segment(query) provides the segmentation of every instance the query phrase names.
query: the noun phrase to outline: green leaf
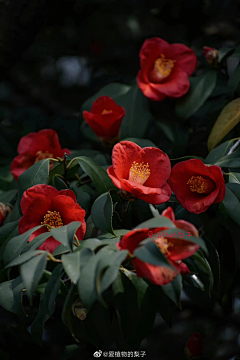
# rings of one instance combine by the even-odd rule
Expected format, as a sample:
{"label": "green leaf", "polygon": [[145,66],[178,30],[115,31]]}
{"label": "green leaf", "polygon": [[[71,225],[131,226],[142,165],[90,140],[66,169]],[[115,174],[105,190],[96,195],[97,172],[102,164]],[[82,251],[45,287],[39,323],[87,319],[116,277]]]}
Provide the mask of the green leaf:
{"label": "green leaf", "polygon": [[16,230],[18,230],[18,226],[19,220],[17,220],[13,222],[10,222],[6,224],[1,227],[0,228],[0,247],[6,240],[11,239]]}
{"label": "green leaf", "polygon": [[165,285],[162,285],[161,288],[165,295],[169,297],[176,305],[176,306],[181,308],[180,300],[182,288],[182,276],[179,274],[173,281]]}
{"label": "green leaf", "polygon": [[91,204],[91,198],[90,194],[83,190],[81,186],[79,187],[75,184],[73,187],[71,184],[71,190],[73,190],[76,196],[77,202],[87,213],[89,209]]}
{"label": "green leaf", "polygon": [[118,105],[123,106],[126,111],[126,115],[123,119],[120,130],[121,139],[131,137],[142,138],[147,130],[148,124],[151,117],[151,113],[150,113],[147,99],[140,90],[137,85],[133,85],[127,94],[119,99]]}
{"label": "green leaf", "polygon": [[49,174],[49,163],[50,159],[44,159],[34,164],[28,169],[22,173],[18,179],[18,188],[19,208],[21,212],[20,204],[22,197],[23,193],[29,188],[35,185],[40,184],[46,184],[48,180]]}
{"label": "green leaf", "polygon": [[199,76],[194,77],[190,78],[191,87],[188,93],[176,102],[176,106],[175,109],[178,116],[184,119],[186,119],[193,115],[205,102],[209,97],[213,91],[216,85],[217,77],[217,72],[212,70],[203,73]]}
{"label": "green leaf", "polygon": [[72,247],[74,236],[77,230],[81,225],[81,222],[77,221],[74,221],[64,226],[62,226],[58,228],[54,228],[50,229],[50,234],[58,241],[63,245],[70,251],[72,251]]}
{"label": "green leaf", "polygon": [[235,183],[240,184],[240,173],[230,172],[229,175],[229,183]]}
{"label": "green leaf", "polygon": [[169,227],[173,228],[175,226],[173,222],[169,219],[168,218],[163,216],[159,216],[146,221],[138,225],[135,229],[147,229],[159,227]]}
{"label": "green leaf", "polygon": [[93,255],[93,252],[88,248],[84,248],[80,251],[78,251],[70,254],[64,255],[62,257],[62,263],[65,271],[68,276],[72,281],[75,285],[76,284],[80,276],[81,272],[81,270],[87,263]]}
{"label": "green leaf", "polygon": [[19,314],[23,313],[22,304],[22,291],[24,287],[21,276],[18,276],[16,279],[5,282],[1,284],[0,285],[0,306],[1,306],[6,310],[11,312],[15,314]]}
{"label": "green leaf", "polygon": [[233,145],[234,144],[234,140],[231,140],[227,141],[214,148],[208,155],[205,160],[205,163],[208,164],[216,164],[216,162],[227,155],[230,149]]}
{"label": "green leaf", "polygon": [[[107,247],[102,248],[97,254],[92,257],[86,265],[82,269],[78,283],[78,288],[80,296],[83,302],[89,310],[97,299],[103,300],[101,298],[101,278],[103,271],[112,265],[112,256],[116,257],[116,259],[120,260],[120,257],[114,255],[115,251]],[[108,275],[104,281],[104,286],[108,285],[111,279]],[[127,255],[124,251],[125,255],[121,259]]]}
{"label": "green leaf", "polygon": [[159,266],[167,267],[171,269],[173,269],[174,268],[170,265],[165,257],[154,242],[150,242],[143,246],[142,246],[138,248],[134,251],[134,255],[139,259],[152,265]]}
{"label": "green leaf", "polygon": [[232,101],[225,106],[218,117],[212,129],[208,139],[208,146],[209,150],[212,150],[240,121],[240,98],[239,98]]}
{"label": "green leaf", "polygon": [[104,231],[114,234],[114,232],[112,226],[113,208],[113,204],[111,196],[109,192],[106,192],[98,197],[93,204],[92,208],[91,213],[92,220],[95,226]]}
{"label": "green leaf", "polygon": [[227,47],[223,47],[219,49],[218,52],[218,61],[221,62],[224,58],[225,57],[229,54],[235,49]]}
{"label": "green leaf", "polygon": [[228,90],[231,96],[233,97],[235,92],[239,86],[240,80],[240,64],[238,64],[238,65],[233,73],[230,77],[228,81]]}
{"label": "green leaf", "polygon": [[240,185],[238,184],[226,184],[226,192],[225,196],[223,200],[223,203],[228,212],[229,216],[239,225],[240,225],[240,216],[239,218],[240,210]]}
{"label": "green leaf", "polygon": [[93,160],[89,158],[85,157],[77,157],[75,160],[78,162],[82,169],[92,180],[95,186],[97,191],[101,194],[115,188],[113,184],[106,171]]}
{"label": "green leaf", "polygon": [[10,239],[7,243],[5,247],[4,254],[4,262],[6,266],[8,264],[17,257],[21,253],[28,241],[28,240],[32,233],[42,227],[42,225],[35,227],[22,234]]}
{"label": "green leaf", "polygon": [[53,315],[55,308],[55,299],[58,293],[60,286],[60,282],[63,268],[61,263],[54,268],[54,269],[45,290],[44,294],[41,299],[40,304],[39,311],[37,316],[33,322],[31,326],[31,330],[32,336],[34,340],[38,345],[42,346],[42,338],[44,325],[46,321],[49,317]]}
{"label": "green leaf", "polygon": [[107,268],[102,277],[101,282],[101,292],[104,292],[115,280],[118,275],[120,265],[121,265],[123,261],[127,258],[128,254],[128,252],[124,250],[118,252],[116,252],[111,255],[111,259],[108,259],[108,260],[105,266],[107,267]]}
{"label": "green leaf", "polygon": [[26,252],[23,254],[17,257],[4,267],[7,268],[15,266],[20,265],[28,261],[34,257],[36,257],[38,255],[46,253],[45,251],[40,250],[36,251],[30,251]]}
{"label": "green leaf", "polygon": [[37,286],[39,281],[41,278],[46,265],[47,257],[47,253],[46,251],[34,257],[29,260],[29,261],[22,263],[20,269],[22,280],[26,289],[27,294],[31,301],[33,293]]}
{"label": "green leaf", "polygon": [[64,181],[57,175],[54,175],[51,180],[51,184],[49,181],[49,185],[51,185],[56,188],[56,189],[60,191],[60,190],[64,190],[69,188],[68,187]]}
{"label": "green leaf", "polygon": [[43,233],[34,238],[32,241],[27,244],[23,250],[23,253],[30,251],[28,250],[33,250],[37,249],[51,236],[50,232],[46,232],[44,233]]}
{"label": "green leaf", "polygon": [[11,202],[15,199],[17,194],[17,190],[15,189],[7,191],[6,191],[0,194],[0,202],[4,203],[5,204],[11,204]]}

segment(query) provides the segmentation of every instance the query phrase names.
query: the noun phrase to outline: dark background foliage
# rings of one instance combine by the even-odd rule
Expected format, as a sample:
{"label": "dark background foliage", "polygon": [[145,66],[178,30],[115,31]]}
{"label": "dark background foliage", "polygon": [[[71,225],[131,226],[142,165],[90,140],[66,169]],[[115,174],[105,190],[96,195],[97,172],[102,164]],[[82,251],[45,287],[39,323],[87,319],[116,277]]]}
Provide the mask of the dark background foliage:
{"label": "dark background foliage", "polygon": [[[171,43],[179,42],[187,45],[194,49],[200,62],[204,63],[202,48],[205,45],[217,48],[225,46],[234,47],[240,44],[240,1],[218,0],[191,1],[185,0],[117,0],[67,0],[63,1],[47,0],[43,1],[5,0],[0,2],[0,164],[8,165],[16,154],[17,145],[21,137],[32,131],[37,131],[44,128],[53,128],[58,132],[62,146],[72,148],[88,148],[92,146],[80,131],[79,111],[83,102],[108,83],[117,82],[127,84],[132,83],[139,69],[139,51],[144,40],[156,36],[162,38]],[[142,349],[147,350],[147,358],[156,359],[183,359],[184,346],[191,333],[197,331],[202,334],[205,349],[210,359],[214,356],[221,360],[233,358],[240,353],[240,345],[239,290],[237,286],[231,298],[225,299],[226,305],[224,311],[219,307],[213,313],[211,299],[200,292],[195,294],[196,304],[192,304],[187,296],[183,295],[183,310],[177,313],[171,330],[159,316],[149,337],[142,342]],[[17,354],[29,358],[33,356],[37,359],[61,359],[61,353],[72,341],[66,329],[60,323],[60,315],[56,312],[56,318],[48,323],[42,349],[32,343],[27,327],[21,327],[16,316],[2,311],[0,318],[1,345],[0,358],[12,358]],[[217,109],[214,114],[205,121],[200,117],[192,119],[191,139],[185,140],[183,127],[174,149],[168,146],[168,142],[161,132],[151,135],[151,122],[148,131],[154,142],[170,154],[169,156],[192,154],[200,156],[207,156],[207,135],[221,109]],[[152,112],[158,112],[159,104],[151,103]],[[229,135],[229,139],[234,137],[237,127]],[[81,359],[91,354],[91,349],[85,355],[81,354]],[[166,102],[167,110],[170,105]]]}

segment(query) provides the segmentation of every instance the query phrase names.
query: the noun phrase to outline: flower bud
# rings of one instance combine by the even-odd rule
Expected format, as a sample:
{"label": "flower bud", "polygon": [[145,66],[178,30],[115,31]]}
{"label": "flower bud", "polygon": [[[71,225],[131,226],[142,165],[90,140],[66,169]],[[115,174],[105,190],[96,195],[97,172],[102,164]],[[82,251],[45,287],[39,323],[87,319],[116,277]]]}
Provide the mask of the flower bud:
{"label": "flower bud", "polygon": [[0,202],[0,227],[3,223],[3,222],[7,216],[10,212],[11,210],[10,206],[6,205],[5,204]]}
{"label": "flower bud", "polygon": [[187,359],[198,359],[199,355],[201,355],[203,348],[201,337],[200,333],[194,332],[189,338],[187,344],[185,348],[185,352]]}
{"label": "flower bud", "polygon": [[210,47],[204,46],[203,48],[203,52],[206,60],[208,64],[212,65],[212,66],[216,67],[218,63],[218,50],[215,49]]}
{"label": "flower bud", "polygon": [[79,300],[75,300],[73,303],[72,308],[73,315],[79,319],[83,321],[84,320],[86,319],[87,315],[87,309],[85,308],[83,303]]}

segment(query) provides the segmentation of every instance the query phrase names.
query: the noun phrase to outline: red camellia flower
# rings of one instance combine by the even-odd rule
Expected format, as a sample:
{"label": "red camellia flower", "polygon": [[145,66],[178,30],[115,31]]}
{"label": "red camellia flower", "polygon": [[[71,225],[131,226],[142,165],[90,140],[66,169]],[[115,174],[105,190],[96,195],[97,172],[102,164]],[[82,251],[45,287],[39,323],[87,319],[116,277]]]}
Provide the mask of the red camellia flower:
{"label": "red camellia flower", "polygon": [[[74,192],[70,190],[63,190],[59,191],[54,187],[47,185],[35,185],[24,192],[20,205],[22,210],[23,216],[20,220],[19,225],[19,235],[41,224],[45,224],[55,228],[68,224],[74,221],[80,221],[81,225],[76,234],[79,240],[83,240],[86,230],[86,224],[84,219],[85,215],[85,211],[77,203]],[[41,250],[46,250],[52,253],[60,244],[60,243],[51,236],[38,248]],[[37,236],[42,233],[49,231],[47,227],[42,227],[30,236],[29,241],[31,241]]]}
{"label": "red camellia flower", "polygon": [[201,334],[196,332],[189,337],[187,344],[185,348],[185,352],[187,356],[188,359],[194,359],[201,355],[203,350],[203,346],[201,336]]}
{"label": "red camellia flower", "polygon": [[204,212],[208,209],[211,204],[220,202],[224,199],[225,193],[225,184],[221,168],[215,165],[211,166],[207,166],[200,159],[193,159],[185,161],[176,164],[173,168],[168,182],[182,206],[190,212],[197,214]]}
{"label": "red camellia flower", "polygon": [[112,161],[113,165],[109,167],[107,171],[115,186],[122,190],[131,194],[135,197],[143,200],[151,204],[160,204],[169,200],[171,194],[171,190],[167,182],[171,171],[171,167],[169,157],[159,149],[151,147],[142,148],[130,141],[122,141],[114,146],[112,154]]}
{"label": "red camellia flower", "polygon": [[3,203],[0,202],[0,227],[3,223],[3,222],[11,210],[11,208],[7,205]]}
{"label": "red camellia flower", "polygon": [[156,37],[145,40],[145,41],[140,51],[140,63],[141,69],[138,73],[137,78],[137,82],[139,87],[145,96],[155,101],[160,101],[167,97],[179,98],[188,92],[190,85],[188,77],[194,72],[197,66],[197,59],[193,50],[182,44],[170,44],[164,40]]}
{"label": "red camellia flower", "polygon": [[[168,228],[164,227],[165,228],[145,229],[139,229],[131,231],[122,237],[120,241],[116,245],[121,250],[128,250],[130,254],[130,260],[135,270],[138,277],[146,277],[153,283],[159,285],[163,285],[172,281],[180,272],[182,275],[190,273],[188,267],[181,260],[190,256],[198,250],[199,246],[190,241],[177,238],[171,238],[167,235],[163,237],[156,236]],[[175,270],[173,270],[168,267],[153,265],[134,257],[134,252],[143,240],[149,237],[153,238],[154,233],[154,241],[157,245],[159,249],[164,255]],[[196,237],[199,236],[198,231],[193,225],[183,220],[175,220],[175,216],[173,210],[169,206],[162,214],[162,216],[168,217],[175,225],[178,229],[185,230]]]}
{"label": "red camellia flower", "polygon": [[105,142],[111,141],[118,138],[119,133],[122,120],[125,115],[125,110],[122,106],[118,106],[113,99],[107,96],[100,96],[92,105],[90,112],[86,111],[83,111],[83,117],[88,125],[92,128],[101,141],[107,141]]}
{"label": "red camellia flower", "polygon": [[19,155],[15,157],[11,165],[11,172],[16,181],[21,174],[35,163],[46,158],[50,158],[63,157],[64,153],[70,154],[70,151],[67,149],[62,149],[59,140],[57,133],[51,129],[45,129],[35,133],[30,133],[26,136],[22,137],[18,145],[17,151]]}

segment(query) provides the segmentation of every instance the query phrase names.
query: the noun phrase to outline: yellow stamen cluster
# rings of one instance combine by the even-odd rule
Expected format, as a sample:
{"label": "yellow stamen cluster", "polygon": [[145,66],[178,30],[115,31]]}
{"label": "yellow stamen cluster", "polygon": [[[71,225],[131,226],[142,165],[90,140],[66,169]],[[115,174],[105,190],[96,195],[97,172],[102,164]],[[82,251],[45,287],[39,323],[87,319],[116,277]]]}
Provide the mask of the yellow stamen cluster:
{"label": "yellow stamen cluster", "polygon": [[112,110],[108,110],[104,109],[101,114],[102,115],[110,113],[114,112]]}
{"label": "yellow stamen cluster", "polygon": [[148,163],[146,165],[144,162],[140,163],[134,161],[130,169],[129,174],[129,180],[137,183],[142,185],[146,182],[150,175],[151,174]]}
{"label": "yellow stamen cluster", "polygon": [[157,246],[159,249],[163,254],[167,254],[168,255],[170,253],[168,249],[168,248],[173,246],[174,245],[165,238],[163,237],[160,238],[155,240],[155,242],[157,245]]}
{"label": "yellow stamen cluster", "polygon": [[190,190],[193,192],[202,193],[206,193],[207,188],[207,184],[205,180],[200,176],[193,176],[188,180],[187,184],[191,185],[190,186]]}
{"label": "yellow stamen cluster", "polygon": [[155,69],[157,69],[161,76],[164,78],[170,75],[171,72],[173,68],[176,61],[176,60],[167,59],[166,60],[165,55],[161,54],[161,57],[156,60],[155,63]]}
{"label": "yellow stamen cluster", "polygon": [[44,159],[51,158],[55,157],[52,155],[54,154],[47,152],[49,151],[43,152],[41,150],[37,152],[36,155],[35,163],[40,161]]}
{"label": "yellow stamen cluster", "polygon": [[[40,223],[42,224],[49,225],[54,228],[57,228],[63,226],[63,222],[60,213],[56,211],[46,211],[48,212],[44,215],[43,222]],[[50,228],[48,228],[48,231],[50,231]]]}

